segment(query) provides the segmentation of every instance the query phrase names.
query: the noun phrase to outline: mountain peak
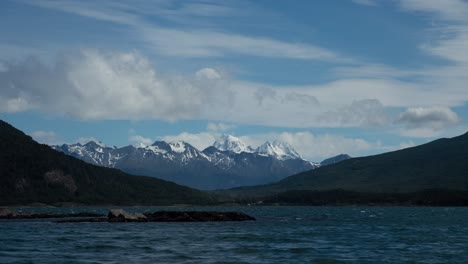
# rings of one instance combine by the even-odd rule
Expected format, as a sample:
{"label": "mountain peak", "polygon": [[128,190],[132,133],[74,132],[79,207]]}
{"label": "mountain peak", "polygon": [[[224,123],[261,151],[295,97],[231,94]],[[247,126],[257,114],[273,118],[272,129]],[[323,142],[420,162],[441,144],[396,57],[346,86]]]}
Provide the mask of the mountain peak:
{"label": "mountain peak", "polygon": [[182,153],[186,151],[186,143],[182,141],[176,141],[168,143],[172,151],[179,153]]}
{"label": "mountain peak", "polygon": [[102,148],[106,148],[106,145],[99,141],[89,141],[89,142],[83,145],[84,146],[86,146],[94,148],[100,147]]}
{"label": "mountain peak", "polygon": [[248,152],[252,152],[252,148],[251,147],[247,145],[238,138],[234,136],[230,135],[223,135],[220,139],[214,142],[213,146],[219,150],[224,151],[230,151],[235,153]]}
{"label": "mountain peak", "polygon": [[262,155],[273,156],[277,158],[282,160],[293,159],[302,159],[302,157],[295,151],[293,147],[286,143],[276,140],[272,142],[272,143],[268,141],[263,144],[256,149],[256,153],[257,152]]}

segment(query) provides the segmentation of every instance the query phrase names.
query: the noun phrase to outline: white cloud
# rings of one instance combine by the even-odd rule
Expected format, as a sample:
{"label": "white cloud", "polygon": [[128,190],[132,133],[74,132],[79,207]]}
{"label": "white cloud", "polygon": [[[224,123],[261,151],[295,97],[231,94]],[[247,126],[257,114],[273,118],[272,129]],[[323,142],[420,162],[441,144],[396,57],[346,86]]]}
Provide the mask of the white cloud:
{"label": "white cloud", "polygon": [[438,56],[457,63],[468,63],[468,2],[460,0],[447,0],[443,1],[435,0],[400,0],[399,2],[403,10],[429,15],[430,19],[434,19],[438,22],[442,21],[442,23],[436,23],[432,30],[432,36],[431,40],[421,46],[422,50],[434,55]]}
{"label": "white cloud", "polygon": [[363,139],[346,137],[341,135],[325,134],[316,135],[308,131],[303,131],[301,132],[286,132],[278,133],[258,134],[241,136],[240,138],[249,145],[254,146],[258,146],[266,141],[280,140],[289,144],[302,156],[306,159],[317,162],[327,158],[341,154],[347,154],[355,157],[382,151],[383,148],[379,142],[370,142]]}
{"label": "white cloud", "polygon": [[[352,127],[373,126],[390,124],[387,113],[389,107],[413,107],[417,97],[421,107],[440,105],[448,107],[461,105],[468,100],[464,80],[468,81],[468,77],[461,77],[465,72],[460,68],[426,71],[426,76],[431,76],[427,83],[418,84],[392,79],[344,79],[320,85],[288,86],[275,86],[232,79],[212,68],[204,68],[196,73],[183,76],[177,76],[158,73],[147,59],[137,52],[120,53],[114,52],[101,52],[97,50],[83,50],[76,54],[60,57],[53,66],[48,66],[33,57],[19,62],[6,62],[5,71],[0,72],[0,112],[21,112],[31,110],[70,116],[85,120],[100,120],[119,119],[138,120],[142,119],[177,120],[191,119],[212,121],[221,120],[231,123],[289,127]],[[441,92],[442,80],[446,83],[445,90]]]}
{"label": "white cloud", "polygon": [[150,138],[146,138],[140,135],[133,135],[129,137],[129,142],[136,146],[148,146],[154,143],[152,139]]}
{"label": "white cloud", "polygon": [[430,128],[434,130],[439,130],[459,123],[460,119],[457,114],[447,107],[419,107],[417,108],[408,108],[405,112],[401,113],[399,117],[396,121],[396,123],[405,125],[408,129],[415,128]]}
{"label": "white cloud", "polygon": [[46,131],[38,130],[40,131],[35,131],[31,133],[31,137],[36,141],[43,144],[52,145],[59,145],[64,143],[64,142],[55,132],[51,131]]}
{"label": "white cloud", "polygon": [[103,53],[96,50],[82,50],[79,54],[61,58],[54,67],[49,67],[32,58],[16,63],[7,64],[8,68],[6,72],[0,72],[0,85],[2,89],[0,93],[0,111],[7,112],[19,112],[29,110],[36,110],[55,113],[63,113],[86,120],[115,119],[158,119],[171,120],[192,118],[197,117],[204,108],[230,105],[229,91],[225,89],[218,89],[222,82],[218,80],[204,79],[195,79],[191,76],[183,78],[162,76],[157,74],[148,60],[136,52],[122,53]]}
{"label": "white cloud", "polygon": [[[434,15],[439,19],[457,24],[441,28],[454,30],[446,37],[423,47],[425,51],[454,61],[457,65],[428,67],[424,69],[401,69],[381,64],[364,64],[335,68],[335,81],[317,85],[277,86],[231,79],[226,74],[214,68],[203,68],[196,72],[185,76],[171,76],[157,72],[149,60],[136,51],[125,53],[84,50],[78,54],[63,56],[51,67],[33,58],[17,63],[5,62],[0,74],[0,112],[17,112],[36,110],[52,113],[61,113],[85,120],[118,119],[157,119],[170,120],[199,119],[234,123],[289,127],[354,127],[390,124],[386,113],[390,108],[415,107],[415,97],[422,108],[437,105],[448,107],[460,106],[467,102],[466,84],[468,80],[467,69],[468,39],[462,29],[466,27],[464,16],[465,3],[460,1],[408,1],[400,3],[403,10]],[[267,38],[246,36],[219,31],[164,28],[147,24],[141,17],[151,12],[171,16],[178,12],[187,12],[195,16],[206,16],[215,9],[224,7],[211,3],[191,9],[173,11],[159,2],[157,7],[140,10],[127,4],[106,2],[102,4],[69,2],[38,1],[34,4],[100,20],[125,25],[141,33],[141,37],[149,46],[162,52],[176,56],[224,56],[230,53],[285,58],[335,61],[346,62],[334,52],[315,46],[281,41]],[[226,12],[233,14],[229,7]]]}
{"label": "white cloud", "polygon": [[188,143],[200,150],[202,150],[209,146],[210,146],[214,143],[218,136],[219,135],[217,135],[210,132],[192,133],[184,132],[177,135],[167,135],[159,137],[162,140],[168,142],[179,141],[183,141]]}
{"label": "white cloud", "polygon": [[[354,156],[360,156],[383,151],[389,149],[398,149],[400,146],[392,147],[384,147],[378,142],[370,142],[363,139],[351,138],[340,135],[326,134],[316,135],[308,131],[300,132],[286,132],[278,133],[250,134],[239,136],[238,137],[247,144],[255,148],[268,141],[278,140],[290,144],[302,156],[306,159],[313,161],[319,161],[340,154],[345,153]],[[187,142],[200,150],[212,145],[216,139],[220,138],[220,134],[208,131],[209,132],[193,133],[184,132],[177,135],[171,135],[161,136],[160,139],[168,142],[175,141],[183,141]]]}
{"label": "white cloud", "polygon": [[456,83],[444,93],[432,86],[422,86],[394,80],[358,79],[346,79],[316,86],[275,86],[229,79],[214,68],[204,68],[195,75],[181,76],[162,75],[157,72],[145,57],[137,52],[121,53],[92,50],[83,50],[78,54],[61,57],[53,66],[47,66],[32,57],[18,63],[6,63],[6,71],[0,72],[0,84],[3,88],[0,92],[0,112],[19,112],[31,110],[53,113],[60,113],[86,120],[119,119],[156,119],[169,120],[190,119],[223,120],[234,123],[292,127],[327,127],[386,125],[386,107],[413,107],[415,97],[427,107],[435,104],[442,105],[460,105],[468,99],[468,94]]}
{"label": "white cloud", "polygon": [[461,121],[458,115],[449,108],[447,107],[419,107],[417,108],[409,108],[399,116],[395,123],[404,127],[400,130],[400,134],[409,137],[434,137],[439,135],[441,131],[455,125],[459,124]]}
{"label": "white cloud", "polygon": [[94,137],[82,137],[78,138],[75,142],[77,143],[84,144],[91,142],[90,141],[96,142],[100,142],[99,140]]}
{"label": "white cloud", "polygon": [[201,69],[195,73],[196,77],[202,79],[207,79],[211,80],[220,79],[222,78],[221,74],[216,69],[210,68],[205,68]]}

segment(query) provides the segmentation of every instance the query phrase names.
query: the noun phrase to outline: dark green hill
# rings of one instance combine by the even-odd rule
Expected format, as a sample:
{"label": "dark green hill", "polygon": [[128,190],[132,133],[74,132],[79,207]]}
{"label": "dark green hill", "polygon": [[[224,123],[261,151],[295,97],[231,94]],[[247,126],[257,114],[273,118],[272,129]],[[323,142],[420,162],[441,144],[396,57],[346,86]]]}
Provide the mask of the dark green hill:
{"label": "dark green hill", "polygon": [[430,190],[455,190],[464,191],[468,190],[468,134],[449,139],[440,139],[420,146],[368,157],[354,158],[332,165],[323,167],[295,175],[273,184],[261,186],[248,187],[233,189],[228,192],[234,195],[257,196],[273,195],[294,190],[328,191],[333,190],[340,190],[364,193],[391,193],[395,194],[402,193],[418,192]]}
{"label": "dark green hill", "polygon": [[72,157],[51,149],[46,145],[39,144],[30,137],[0,119],[0,204],[6,205],[17,204],[24,204],[36,202],[51,204],[65,202],[91,204],[129,204],[162,205],[182,203],[199,204],[204,204],[212,202],[212,198],[206,193],[169,182],[149,177],[137,176],[132,176],[118,170],[94,166]]}

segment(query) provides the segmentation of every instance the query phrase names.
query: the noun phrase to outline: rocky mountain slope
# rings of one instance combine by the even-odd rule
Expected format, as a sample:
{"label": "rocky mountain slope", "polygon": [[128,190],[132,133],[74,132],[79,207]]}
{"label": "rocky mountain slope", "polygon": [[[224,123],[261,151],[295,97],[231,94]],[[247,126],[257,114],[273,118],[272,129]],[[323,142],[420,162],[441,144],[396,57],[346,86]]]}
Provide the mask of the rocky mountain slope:
{"label": "rocky mountain slope", "polygon": [[[453,199],[450,201],[459,201],[468,199],[459,196],[465,195],[468,190],[468,132],[466,134],[452,138],[439,139],[423,145],[367,157],[351,158],[329,166],[325,166],[291,176],[272,184],[260,186],[231,189],[231,194],[238,194],[242,196],[260,196],[273,195],[277,197],[282,195],[290,199],[294,195],[297,200],[304,200],[307,194],[311,194],[314,199],[319,199],[321,194],[313,192],[329,192],[330,197],[338,197],[337,193],[330,192],[336,190],[352,192],[379,194],[400,194],[421,192],[422,195],[434,195],[439,197],[417,197],[426,201],[434,198]],[[387,202],[392,203],[391,199]]]}
{"label": "rocky mountain slope", "polygon": [[226,135],[209,147],[201,151],[186,142],[170,142],[158,141],[151,145],[139,147],[129,146],[118,148],[107,147],[98,142],[90,142],[84,145],[78,144],[55,146],[53,148],[92,164],[119,169],[129,173],[143,175],[153,176],[195,188],[207,190],[271,183],[297,173],[317,168],[320,164],[310,162],[305,160],[288,144],[277,141],[267,142],[255,149],[249,146],[234,136]]}
{"label": "rocky mountain slope", "polygon": [[[48,146],[39,144],[31,138],[0,119],[0,204],[7,205],[16,205],[40,202],[49,204],[62,203],[105,204],[154,205],[167,205],[184,203],[197,204],[205,204],[215,201],[206,193],[170,182],[149,177],[129,175],[119,170],[91,165],[75,158],[54,150]],[[106,148],[98,144],[90,144],[84,148],[94,148],[104,153]],[[93,160],[103,160],[110,155],[88,155],[86,157]]]}

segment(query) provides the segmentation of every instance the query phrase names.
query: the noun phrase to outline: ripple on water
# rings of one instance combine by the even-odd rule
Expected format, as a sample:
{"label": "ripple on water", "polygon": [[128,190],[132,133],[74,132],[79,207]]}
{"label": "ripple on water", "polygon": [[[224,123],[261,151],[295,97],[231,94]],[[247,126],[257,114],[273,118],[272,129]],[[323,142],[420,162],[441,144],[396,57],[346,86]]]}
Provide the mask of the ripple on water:
{"label": "ripple on water", "polygon": [[[0,221],[0,263],[203,263],[456,263],[465,263],[468,258],[468,226],[464,223],[468,217],[468,208],[354,207],[240,207],[236,209],[257,217],[256,222],[205,223],[139,223],[111,224],[107,223],[57,224],[42,220],[14,221]],[[154,210],[154,208],[136,208],[140,210]],[[106,209],[96,209],[97,213]],[[220,208],[225,211],[233,208]]]}

